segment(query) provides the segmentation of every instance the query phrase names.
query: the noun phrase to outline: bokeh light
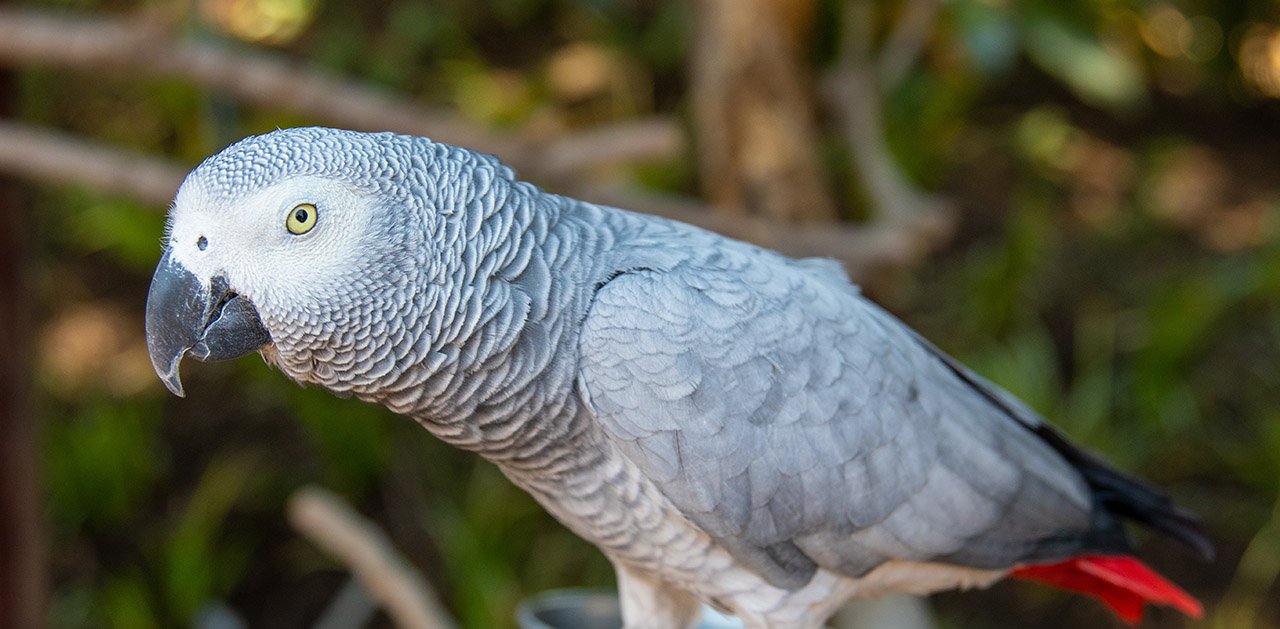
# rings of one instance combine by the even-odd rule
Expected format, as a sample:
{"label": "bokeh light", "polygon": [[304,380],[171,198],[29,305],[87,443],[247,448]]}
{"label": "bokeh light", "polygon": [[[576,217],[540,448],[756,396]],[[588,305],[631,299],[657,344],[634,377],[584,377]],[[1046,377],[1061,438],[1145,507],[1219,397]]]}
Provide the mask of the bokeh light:
{"label": "bokeh light", "polygon": [[1250,85],[1266,96],[1273,98],[1280,98],[1280,29],[1270,24],[1253,24],[1246,28],[1238,53],[1240,70]]}
{"label": "bokeh light", "polygon": [[1155,53],[1167,58],[1184,58],[1199,62],[1207,61],[1218,55],[1223,43],[1223,30],[1217,20],[1204,14],[1189,17],[1177,8],[1168,4],[1156,4],[1147,12],[1140,22],[1139,30],[1143,40]]}
{"label": "bokeh light", "polygon": [[201,14],[210,25],[219,30],[240,39],[251,42],[278,45],[292,42],[311,23],[318,5],[317,0],[202,0],[200,4]]}

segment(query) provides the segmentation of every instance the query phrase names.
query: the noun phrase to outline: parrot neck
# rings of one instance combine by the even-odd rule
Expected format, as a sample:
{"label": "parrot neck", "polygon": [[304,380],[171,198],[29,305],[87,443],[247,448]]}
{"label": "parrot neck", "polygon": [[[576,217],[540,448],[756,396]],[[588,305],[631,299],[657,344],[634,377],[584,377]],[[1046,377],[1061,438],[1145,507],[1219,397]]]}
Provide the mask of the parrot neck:
{"label": "parrot neck", "polygon": [[565,453],[550,451],[591,426],[581,415],[573,385],[576,378],[577,329],[591,297],[594,253],[609,243],[587,215],[602,210],[570,199],[544,193],[526,184],[513,184],[502,203],[478,228],[479,237],[468,239],[468,246],[487,247],[463,252],[461,257],[472,262],[455,271],[453,287],[468,287],[462,294],[438,294],[430,319],[441,322],[424,357],[393,381],[373,388],[370,397],[397,412],[413,417],[445,442],[480,453],[503,466],[547,466]]}

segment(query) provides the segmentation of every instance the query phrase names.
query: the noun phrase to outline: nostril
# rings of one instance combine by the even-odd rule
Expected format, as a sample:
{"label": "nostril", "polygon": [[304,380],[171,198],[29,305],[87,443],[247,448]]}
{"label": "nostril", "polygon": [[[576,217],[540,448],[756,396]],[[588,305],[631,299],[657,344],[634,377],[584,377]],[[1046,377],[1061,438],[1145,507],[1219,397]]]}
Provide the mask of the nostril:
{"label": "nostril", "polygon": [[196,244],[197,244],[198,249],[202,251],[206,250],[208,245],[208,241],[206,237],[200,236],[197,240]]}

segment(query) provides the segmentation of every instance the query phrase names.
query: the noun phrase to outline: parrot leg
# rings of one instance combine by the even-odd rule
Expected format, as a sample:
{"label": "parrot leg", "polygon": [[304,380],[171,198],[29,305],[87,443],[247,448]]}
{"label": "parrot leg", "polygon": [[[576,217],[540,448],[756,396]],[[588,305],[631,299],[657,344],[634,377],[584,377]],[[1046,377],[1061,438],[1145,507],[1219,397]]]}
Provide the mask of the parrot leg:
{"label": "parrot leg", "polygon": [[614,561],[625,629],[677,629],[694,627],[700,619],[701,605],[692,594],[656,580]]}

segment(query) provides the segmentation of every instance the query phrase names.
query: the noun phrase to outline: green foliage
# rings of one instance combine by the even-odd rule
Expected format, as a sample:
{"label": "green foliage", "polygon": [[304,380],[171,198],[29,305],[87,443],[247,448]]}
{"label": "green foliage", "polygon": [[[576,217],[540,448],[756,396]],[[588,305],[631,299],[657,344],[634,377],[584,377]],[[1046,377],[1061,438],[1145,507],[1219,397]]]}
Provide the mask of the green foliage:
{"label": "green foliage", "polygon": [[84,256],[105,250],[127,267],[144,271],[154,267],[164,230],[164,218],[152,208],[122,199],[95,199],[76,194],[68,194],[65,202],[68,207],[79,207],[84,209],[67,212],[62,222],[62,228],[65,235]]}
{"label": "green foliage", "polygon": [[251,488],[254,472],[262,463],[242,455],[233,455],[213,460],[202,474],[187,503],[170,519],[160,537],[159,559],[162,569],[161,578],[164,600],[175,620],[188,624],[204,602],[225,596],[240,579],[253,558],[252,550],[241,543],[224,540],[222,533],[229,513]]}
{"label": "green foliage", "polygon": [[153,598],[145,586],[146,582],[137,573],[112,579],[102,587],[100,617],[105,626],[121,629],[151,629],[163,626],[153,606]]}
{"label": "green foliage", "polygon": [[1143,97],[1145,90],[1145,78],[1137,62],[1126,55],[1105,47],[1096,34],[1090,31],[1076,30],[1058,20],[1032,14],[1027,29],[1027,51],[1031,59],[1047,71],[1062,80],[1086,102],[1115,109],[1130,109]]}
{"label": "green foliage", "polygon": [[292,407],[307,436],[321,457],[326,487],[351,495],[359,495],[376,487],[379,476],[385,473],[389,461],[391,438],[388,422],[403,420],[388,417],[389,413],[383,409],[353,400],[338,400],[326,392],[316,389],[290,387],[284,394],[290,398]]}
{"label": "green foliage", "polygon": [[164,468],[165,458],[156,429],[159,417],[155,405],[130,404],[103,399],[84,407],[70,417],[49,423],[45,428],[46,464],[49,503],[54,521],[61,530],[74,531],[84,527],[117,532],[126,529],[130,516],[155,489]]}

